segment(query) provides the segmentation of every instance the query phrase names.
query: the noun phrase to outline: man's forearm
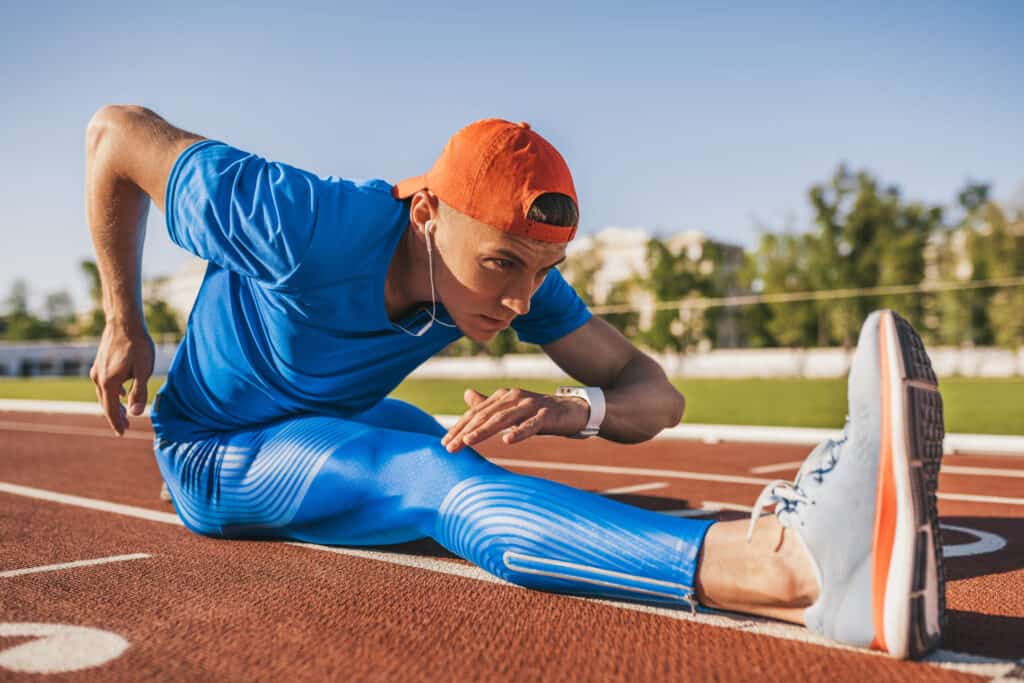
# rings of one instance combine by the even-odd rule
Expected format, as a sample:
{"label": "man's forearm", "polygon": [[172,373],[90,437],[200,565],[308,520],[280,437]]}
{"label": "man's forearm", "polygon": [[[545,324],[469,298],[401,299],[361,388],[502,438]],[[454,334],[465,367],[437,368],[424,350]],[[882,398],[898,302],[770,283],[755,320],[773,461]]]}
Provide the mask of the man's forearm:
{"label": "man's forearm", "polygon": [[86,138],[86,212],[101,281],[103,310],[108,321],[129,327],[144,324],[141,294],[141,278],[142,254],[149,203],[147,195],[118,169],[116,148],[116,125],[111,116],[104,116],[101,111],[90,123]]}
{"label": "man's forearm", "polygon": [[665,428],[675,426],[681,420],[685,404],[683,397],[670,383],[661,367],[647,355],[638,355],[623,368],[612,384],[604,388],[606,404],[606,415],[600,430],[601,436],[610,440],[623,443],[638,443],[652,438]]}

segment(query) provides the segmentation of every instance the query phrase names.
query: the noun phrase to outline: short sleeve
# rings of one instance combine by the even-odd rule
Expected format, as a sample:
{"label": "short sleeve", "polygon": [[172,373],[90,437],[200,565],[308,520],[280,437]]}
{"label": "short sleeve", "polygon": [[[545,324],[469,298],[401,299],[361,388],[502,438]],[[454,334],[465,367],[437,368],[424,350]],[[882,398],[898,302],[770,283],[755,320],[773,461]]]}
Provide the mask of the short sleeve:
{"label": "short sleeve", "polygon": [[176,160],[169,178],[165,197],[166,221],[171,241],[202,258],[242,275],[275,283],[282,281],[296,268],[310,244],[324,195],[330,194],[329,182],[307,172],[282,163],[276,163],[217,141],[205,140],[191,145]]}
{"label": "short sleeve", "polygon": [[531,299],[530,311],[525,315],[516,318],[511,322],[519,339],[525,342],[540,345],[548,344],[576,330],[588,321],[593,316],[571,285],[566,281],[557,269],[552,269]]}

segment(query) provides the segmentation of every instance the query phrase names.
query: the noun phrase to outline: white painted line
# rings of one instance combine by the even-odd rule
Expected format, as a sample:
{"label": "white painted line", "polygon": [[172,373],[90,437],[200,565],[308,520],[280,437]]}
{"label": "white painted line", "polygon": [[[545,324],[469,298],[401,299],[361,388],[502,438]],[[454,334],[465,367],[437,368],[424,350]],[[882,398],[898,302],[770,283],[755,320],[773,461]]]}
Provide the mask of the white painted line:
{"label": "white painted line", "polygon": [[143,508],[66,494],[8,483],[0,481],[0,492],[70,505],[165,523],[176,524],[182,524],[176,514],[159,512]]}
{"label": "white painted line", "polygon": [[943,446],[944,454],[971,453],[1018,456],[1024,455],[1024,436],[1000,435],[969,434],[961,433],[957,434],[946,434]]}
{"label": "white painted line", "polygon": [[1024,505],[1024,498],[1017,498],[969,494],[949,493],[944,493],[940,492],[936,494],[938,499],[996,504],[1017,505]]}
{"label": "white painted line", "polygon": [[[87,415],[104,415],[103,411],[97,401],[87,401],[83,402],[67,401],[29,400],[17,399],[0,399],[0,411],[21,412],[30,412]],[[150,405],[146,406],[143,416],[148,416],[150,412]]]}
{"label": "white painted line", "polygon": [[1007,545],[1007,540],[996,534],[971,528],[944,524],[940,524],[941,528],[975,536],[978,540],[970,543],[954,545],[943,545],[943,557],[959,557],[981,555],[999,551]]}
{"label": "white painted line", "polygon": [[791,470],[798,470],[804,461],[793,461],[770,465],[754,467],[748,470],[753,474],[762,474],[772,472]]}
{"label": "white painted line", "polygon": [[0,578],[6,578],[28,574],[55,571],[67,569],[91,566],[148,558],[152,556],[141,553],[132,554],[113,556],[88,560],[84,560],[27,568],[3,571],[0,571]]}
{"label": "white painted line", "polygon": [[733,511],[745,512],[749,513],[753,511],[753,506],[748,506],[724,502],[712,501],[703,501],[703,507],[708,508],[712,508],[720,511],[724,510]]}
{"label": "white painted line", "polygon": [[441,560],[434,558],[377,551],[362,550],[357,548],[333,546],[326,546],[309,543],[283,541],[287,545],[315,549],[342,555],[383,562],[457,576],[474,580],[509,585],[505,581],[469,563],[450,560]]}
{"label": "white painted line", "polygon": [[541,469],[629,475],[649,476],[704,481],[710,481],[762,486],[771,483],[772,479],[758,478],[685,471],[610,466],[588,465],[574,463],[554,462],[501,458],[491,458],[490,461],[501,466]]}
{"label": "white painted line", "polygon": [[98,437],[117,439],[121,438],[138,439],[150,441],[154,441],[154,434],[150,432],[126,430],[122,438],[118,436],[112,429],[94,428],[75,426],[55,425],[43,423],[28,423],[22,422],[0,421],[0,431],[16,431],[66,435]]}
{"label": "white painted line", "polygon": [[599,492],[606,495],[611,494],[624,494],[665,488],[669,485],[665,482],[654,482],[650,483],[619,487],[606,490]]}
{"label": "white painted line", "polygon": [[693,517],[714,514],[724,511],[736,511],[750,513],[753,509],[752,507],[724,502],[714,501],[704,501],[700,508],[692,509],[666,510],[659,510],[657,512],[671,516],[678,517]]}
{"label": "white painted line", "polygon": [[[490,461],[501,466],[554,470],[662,477],[693,480],[710,481],[762,486],[774,480],[768,479],[683,471],[605,466],[499,458],[495,458]],[[1024,498],[1015,498],[953,493],[938,493],[937,498],[943,499],[972,502],[997,504],[1024,505]]]}
{"label": "white painted line", "polygon": [[948,465],[944,464],[941,468],[940,472],[944,474],[958,475],[1024,478],[1024,469],[991,468],[983,467],[975,467]]}
{"label": "white painted line", "polygon": [[0,623],[0,637],[29,637],[34,639],[0,651],[0,668],[22,673],[50,674],[72,672],[99,666],[119,657],[129,646],[129,642],[117,634],[99,629],[87,627],[48,623],[15,623]]}
{"label": "white painted line", "polygon": [[[942,464],[941,473],[953,475],[1007,477],[1016,478],[1024,478],[1024,469],[1003,468],[976,467]],[[798,470],[803,461],[793,461],[750,468],[749,472],[753,474],[761,474],[791,470]]]}
{"label": "white painted line", "polygon": [[725,425],[686,423],[663,431],[659,434],[659,438],[701,441],[705,443],[716,444],[725,441],[743,443],[780,443],[784,444],[813,446],[828,438],[837,439],[841,434],[841,429],[799,428],[761,426]]}
{"label": "white painted line", "polygon": [[[655,438],[660,439],[693,440],[709,443],[718,443],[723,441],[745,443],[767,443],[814,446],[826,438],[837,438],[842,434],[840,429],[831,429],[703,424],[688,423],[664,430]],[[1009,435],[967,434],[945,434],[944,453],[981,453],[1024,456],[1024,436]],[[0,399],[0,411],[103,415],[97,402],[49,401]],[[451,428],[462,416],[441,414],[434,417],[446,428]],[[148,405],[144,414],[149,415],[150,409]]]}
{"label": "white painted line", "polygon": [[[881,653],[848,646],[835,642],[797,626],[746,615],[712,612],[693,613],[684,609],[672,609],[650,605],[570,596],[563,597],[597,602],[621,609],[643,612],[679,620],[691,621],[707,625],[743,631],[780,639],[801,642],[873,656],[886,656]],[[291,542],[285,544],[405,566],[518,588],[467,563],[376,551]],[[146,509],[19,486],[0,482],[0,491],[144,519],[151,521],[182,525],[176,515],[154,512]],[[943,650],[939,650],[922,661],[978,675],[993,677],[1001,675],[1015,666],[1014,662]]]}

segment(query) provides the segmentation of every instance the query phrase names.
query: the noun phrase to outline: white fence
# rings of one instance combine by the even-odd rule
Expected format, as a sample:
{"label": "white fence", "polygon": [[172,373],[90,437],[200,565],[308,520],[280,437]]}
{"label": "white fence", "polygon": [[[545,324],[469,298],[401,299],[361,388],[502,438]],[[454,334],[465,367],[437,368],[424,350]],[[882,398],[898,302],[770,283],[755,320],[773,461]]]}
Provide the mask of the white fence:
{"label": "white fence", "polygon": [[[7,376],[87,375],[97,351],[97,342],[76,342],[14,343],[0,342],[0,377]],[[154,374],[163,375],[167,373],[178,344],[156,344]]]}
{"label": "white fence", "polygon": [[[805,350],[783,349],[725,349],[687,355],[665,354],[654,356],[669,375],[675,377],[716,378],[755,378],[788,377],[820,378],[843,377],[848,373],[853,352],[840,349],[822,348]],[[515,377],[548,378],[565,376],[558,367],[544,355],[515,354],[497,358],[474,357],[470,358],[434,358],[423,364],[412,376],[424,378],[470,377]],[[938,376],[1001,377],[1024,376],[1024,349],[1016,351],[993,348],[956,348],[938,347],[929,351]]]}
{"label": "white fence", "polygon": [[[790,377],[821,378],[846,376],[852,357],[852,351],[828,348],[799,350],[783,349],[724,349],[687,355],[663,354],[655,357],[670,376],[711,378]],[[86,375],[96,353],[96,343],[0,344],[0,376],[71,375]],[[565,376],[558,367],[543,354],[513,354],[499,358],[477,357],[436,357],[424,363],[412,376],[421,378],[509,377],[554,378]],[[993,348],[959,348],[937,347],[929,351],[938,376],[993,377],[1024,377],[1024,348],[1016,351]],[[157,344],[154,374],[166,374],[176,348],[175,344]]]}

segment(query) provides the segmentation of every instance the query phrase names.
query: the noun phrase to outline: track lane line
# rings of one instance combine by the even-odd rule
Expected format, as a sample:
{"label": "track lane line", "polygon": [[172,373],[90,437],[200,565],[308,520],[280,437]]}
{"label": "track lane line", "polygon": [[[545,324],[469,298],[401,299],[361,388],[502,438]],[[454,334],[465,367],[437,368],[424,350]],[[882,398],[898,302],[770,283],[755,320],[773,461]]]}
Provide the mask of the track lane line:
{"label": "track lane line", "polygon": [[[689,621],[715,627],[737,630],[764,636],[853,652],[869,656],[887,657],[884,653],[856,648],[832,641],[798,626],[752,616],[711,611],[692,613],[684,609],[675,610],[651,605],[565,595],[561,595],[570,599],[601,603],[615,608],[647,613],[678,620]],[[526,590],[489,574],[469,563],[384,552],[284,541],[283,544],[405,566]],[[143,508],[0,482],[0,492],[101,511],[152,521],[183,526],[176,514],[161,513]],[[1017,664],[1012,661],[946,650],[937,650],[920,662],[971,674],[996,678],[1012,670]]]}
{"label": "track lane line", "polygon": [[43,433],[51,435],[65,435],[103,437],[114,439],[126,438],[133,439],[141,439],[152,441],[155,435],[151,432],[141,432],[128,430],[120,437],[110,429],[94,428],[35,423],[0,421],[0,431],[14,431]]}
{"label": "track lane line", "polygon": [[148,558],[152,556],[144,553],[134,553],[136,554],[119,555],[93,559],[76,561],[11,570],[0,571],[0,578],[7,578],[29,574],[56,571],[67,569],[100,565]]}
{"label": "track lane line", "polygon": [[[590,465],[571,463],[500,458],[488,459],[495,464],[510,467],[627,475],[653,476],[702,481],[710,481],[750,485],[763,486],[775,480],[770,479],[684,471]],[[992,504],[1024,505],[1024,498],[1019,498],[938,492],[936,498],[952,500]]]}
{"label": "track lane line", "polygon": [[613,488],[599,492],[604,495],[615,494],[625,494],[665,488],[669,485],[665,482],[651,482],[653,483],[640,484],[629,486],[625,486]]}
{"label": "track lane line", "polygon": [[958,466],[954,465],[950,466],[943,465],[940,470],[940,474],[975,476],[989,476],[1019,478],[1024,478],[1024,469],[991,468],[983,467]]}
{"label": "track lane line", "polygon": [[760,474],[779,471],[796,470],[802,465],[803,461],[794,461],[788,462],[749,468],[749,472],[753,474]]}
{"label": "track lane line", "polygon": [[0,492],[101,511],[165,523],[182,525],[177,514],[160,512],[139,507],[121,504],[30,487],[0,481]]}
{"label": "track lane line", "polygon": [[[940,471],[941,474],[964,476],[982,476],[1024,478],[1024,469],[1016,468],[997,468],[950,465],[943,464]],[[780,471],[797,470],[802,465],[802,461],[794,461],[749,468],[749,472],[753,474],[761,474]]]}
{"label": "track lane line", "polygon": [[528,460],[503,458],[487,458],[492,462],[502,466],[569,471],[661,477],[669,478],[743,484],[761,486],[771,483],[771,479],[697,472],[673,470],[592,465],[573,463]]}
{"label": "track lane line", "polygon": [[936,495],[939,500],[947,500],[971,502],[995,504],[1016,505],[1024,505],[1024,498],[1017,498],[994,496],[989,496],[972,494],[944,493],[939,492]]}

